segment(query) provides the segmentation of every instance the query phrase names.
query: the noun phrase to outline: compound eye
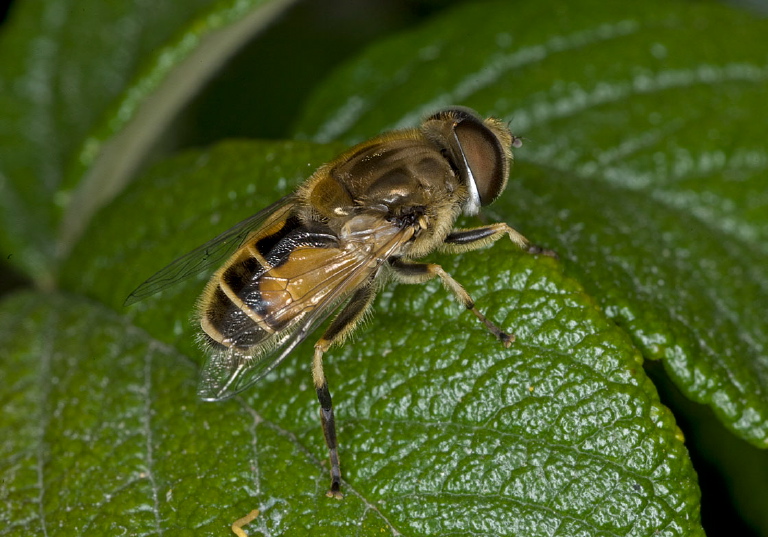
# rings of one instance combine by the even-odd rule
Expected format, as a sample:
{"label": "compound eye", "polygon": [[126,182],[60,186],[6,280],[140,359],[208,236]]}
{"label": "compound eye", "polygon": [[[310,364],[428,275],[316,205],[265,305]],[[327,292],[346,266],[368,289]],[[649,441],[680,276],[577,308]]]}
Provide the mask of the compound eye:
{"label": "compound eye", "polygon": [[454,132],[468,169],[468,180],[474,181],[480,200],[481,205],[485,206],[493,202],[505,188],[509,169],[509,163],[507,155],[499,139],[486,124],[474,118],[466,118],[455,126]]}

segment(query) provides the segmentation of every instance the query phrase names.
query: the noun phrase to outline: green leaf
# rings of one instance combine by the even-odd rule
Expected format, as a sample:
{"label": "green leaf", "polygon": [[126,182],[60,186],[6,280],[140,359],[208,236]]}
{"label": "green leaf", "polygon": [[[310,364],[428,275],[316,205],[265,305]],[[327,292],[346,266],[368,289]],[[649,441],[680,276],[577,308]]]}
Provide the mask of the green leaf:
{"label": "green leaf", "polygon": [[[557,250],[570,275],[580,281],[611,318],[630,333],[647,358],[663,360],[668,373],[682,391],[696,401],[708,404],[729,429],[758,447],[768,447],[768,327],[763,316],[768,299],[768,155],[763,117],[767,114],[768,56],[764,45],[768,22],[716,5],[679,3],[605,4],[585,0],[544,10],[540,3],[469,5],[414,32],[377,45],[328,79],[309,104],[299,131],[313,139],[358,140],[386,128],[412,123],[421,113],[455,102],[510,120],[513,132],[525,138],[508,192],[490,211],[494,219],[509,222],[534,241]],[[354,94],[338,91],[355,87]]]}
{"label": "green leaf", "polygon": [[[243,399],[220,404],[199,403],[195,398],[194,369],[186,358],[127,323],[108,308],[75,296],[22,294],[3,301],[0,317],[11,329],[0,340],[11,355],[3,398],[3,429],[15,431],[2,440],[3,535],[34,529],[51,535],[116,532],[224,535],[226,525],[257,506],[263,512],[262,526],[274,535],[293,534],[298,527],[332,536],[339,526],[357,527],[362,534],[428,535],[485,528],[485,533],[543,535],[555,527],[592,534],[599,530],[609,534],[665,528],[670,533],[694,534],[696,488],[688,461],[669,412],[657,405],[652,388],[626,371],[627,340],[597,315],[594,324],[580,320],[584,342],[577,346],[585,360],[578,366],[563,364],[554,352],[540,350],[563,328],[556,319],[531,323],[531,308],[562,285],[555,271],[531,259],[523,259],[517,286],[485,297],[487,304],[507,304],[496,312],[501,319],[511,297],[519,307],[505,319],[529,341],[506,353],[467,318],[457,339],[455,307],[443,307],[435,320],[419,323],[407,303],[420,302],[422,293],[394,293],[399,312],[379,317],[366,332],[367,343],[349,346],[329,360],[329,373],[336,387],[347,497],[340,503],[326,498],[325,452],[307,366],[311,348],[307,344],[276,374]],[[584,299],[576,289],[559,297],[575,310]],[[603,350],[603,361],[593,360],[593,347]],[[430,353],[436,333],[441,354]]]}
{"label": "green leaf", "polygon": [[144,3],[115,0],[82,0],[75,6],[67,0],[31,0],[17,3],[0,37],[0,51],[5,59],[0,64],[0,198],[0,251],[13,253],[11,260],[46,286],[54,280],[57,258],[69,249],[95,210],[119,191],[165,123],[233,49],[256,30],[264,25],[286,0],[197,0],[181,2]]}
{"label": "green leaf", "polygon": [[[232,403],[194,404],[194,376],[189,368],[153,359],[150,369],[161,368],[184,387],[153,382],[151,392],[161,392],[177,402],[157,403],[168,415],[167,423],[158,423],[153,442],[184,435],[224,438],[237,433],[250,451],[217,466],[214,481],[229,478],[234,490],[215,485],[199,506],[201,520],[225,524],[257,507],[263,515],[253,524],[272,534],[290,534],[300,528],[334,536],[340,527],[362,525],[361,534],[433,535],[438,534],[548,535],[558,527],[567,534],[645,534],[657,529],[673,534],[699,534],[697,482],[672,416],[661,404],[628,337],[603,316],[577,282],[563,275],[556,260],[524,255],[506,241],[480,254],[437,258],[463,284],[490,317],[516,333],[519,340],[507,351],[433,281],[427,286],[402,286],[385,290],[377,301],[374,317],[353,342],[327,354],[326,367],[337,413],[346,498],[340,504],[325,498],[327,453],[322,438],[310,373],[311,341],[299,347],[279,369]],[[63,270],[63,287],[117,309],[132,287],[174,257],[282,195],[340,148],[306,143],[230,142],[202,152],[191,152],[157,166],[100,215]],[[147,345],[200,357],[193,344],[194,328],[189,321],[190,307],[204,282],[193,277],[141,302],[113,322],[143,327]],[[167,468],[154,476],[157,490],[144,501],[163,528],[172,528],[178,518],[168,489],[197,486],[205,472],[189,473],[185,459],[175,460],[176,449],[159,446],[152,453],[164,453]],[[215,408],[234,409],[236,425],[223,418],[174,419],[174,413],[213,413]],[[207,461],[232,445],[222,439],[222,446],[203,446],[195,455]],[[132,349],[135,344],[117,337],[105,346]],[[116,389],[122,374],[114,370]],[[217,506],[238,506],[221,512]]]}
{"label": "green leaf", "polygon": [[[515,132],[527,136],[505,196],[485,213],[489,220],[508,221],[536,242],[557,249],[561,261],[521,254],[505,240],[480,253],[431,257],[465,285],[485,314],[518,338],[505,350],[437,285],[386,287],[375,304],[375,314],[352,341],[327,353],[326,368],[337,411],[345,500],[327,500],[327,460],[309,368],[312,340],[299,347],[280,368],[242,396],[218,405],[195,400],[196,371],[203,357],[195,344],[191,310],[207,275],[182,282],[126,310],[121,303],[133,288],[162,266],[285,194],[344,146],[291,142],[231,142],[161,162],[95,216],[140,158],[130,142],[151,140],[155,124],[139,119],[169,114],[180,102],[158,98],[195,49],[197,22],[228,8],[232,24],[259,10],[256,2],[215,3],[161,20],[131,48],[105,30],[102,59],[93,38],[85,49],[110,68],[120,54],[137,54],[113,81],[62,45],[79,36],[77,23],[42,31],[44,6],[67,21],[80,15],[58,3],[26,3],[0,43],[0,50],[31,50],[46,38],[73,61],[54,61],[44,76],[63,82],[80,70],[95,88],[76,105],[55,107],[68,124],[21,90],[36,79],[14,60],[0,67],[0,112],[15,121],[0,129],[0,244],[13,250],[16,266],[40,286],[53,281],[58,292],[27,291],[0,299],[2,365],[0,436],[0,534],[131,534],[228,535],[230,523],[258,507],[260,514],[246,529],[271,535],[701,535],[697,480],[677,426],[642,369],[642,357],[660,358],[690,396],[713,405],[727,425],[757,446],[765,446],[765,327],[760,314],[765,298],[765,138],[762,117],[767,55],[761,45],[766,23],[718,6],[671,3],[611,6],[582,0],[572,4],[475,3],[447,12],[415,31],[377,45],[327,80],[307,109],[299,130],[318,141],[362,139],[389,127],[415,124],[420,114],[445,104],[462,104],[509,119]],[[97,12],[88,31],[131,19]],[[62,83],[39,84],[57,98]],[[45,122],[27,120],[37,110]]]}

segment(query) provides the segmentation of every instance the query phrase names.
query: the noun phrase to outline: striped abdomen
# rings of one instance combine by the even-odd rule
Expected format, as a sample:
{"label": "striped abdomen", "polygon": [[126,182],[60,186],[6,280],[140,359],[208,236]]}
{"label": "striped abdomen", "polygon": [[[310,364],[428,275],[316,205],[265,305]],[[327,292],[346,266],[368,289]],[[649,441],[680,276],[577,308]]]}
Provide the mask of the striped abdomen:
{"label": "striped abdomen", "polygon": [[347,273],[346,268],[355,262],[354,258],[338,248],[338,239],[324,229],[310,229],[294,216],[274,225],[249,239],[211,279],[200,302],[200,321],[205,340],[215,348],[231,347],[242,350],[246,354],[256,353],[263,346],[269,346],[270,338],[291,326],[319,304],[330,292],[341,284]]}

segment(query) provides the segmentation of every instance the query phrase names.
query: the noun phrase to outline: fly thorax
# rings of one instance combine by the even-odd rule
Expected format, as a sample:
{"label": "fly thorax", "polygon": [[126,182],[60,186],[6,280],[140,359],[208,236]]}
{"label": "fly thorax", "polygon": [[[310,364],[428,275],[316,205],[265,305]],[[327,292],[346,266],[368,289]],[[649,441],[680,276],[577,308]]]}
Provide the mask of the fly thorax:
{"label": "fly thorax", "polygon": [[399,229],[412,229],[414,237],[418,237],[421,233],[429,227],[430,217],[429,219],[427,207],[423,205],[405,205],[391,208],[386,219]]}
{"label": "fly thorax", "polygon": [[340,245],[347,252],[378,263],[380,257],[384,258],[389,255],[389,247],[401,230],[386,219],[383,212],[375,210],[350,217],[341,227],[339,233]]}
{"label": "fly thorax", "polygon": [[361,242],[369,240],[373,229],[381,226],[382,214],[378,211],[374,213],[367,212],[348,217],[341,227],[339,233],[339,238],[344,242]]}

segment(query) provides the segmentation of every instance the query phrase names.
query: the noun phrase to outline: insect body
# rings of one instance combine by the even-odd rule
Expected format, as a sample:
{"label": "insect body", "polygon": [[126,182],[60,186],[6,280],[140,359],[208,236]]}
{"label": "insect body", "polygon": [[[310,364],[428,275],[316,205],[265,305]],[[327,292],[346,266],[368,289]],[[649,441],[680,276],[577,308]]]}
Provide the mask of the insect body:
{"label": "insect body", "polygon": [[467,108],[449,108],[426,118],[419,128],[390,132],[353,147],[333,161],[319,168],[298,190],[166,267],[135,290],[125,303],[135,302],[185,277],[209,267],[229,256],[209,281],[198,303],[201,339],[209,355],[198,386],[201,399],[212,401],[225,399],[249,387],[274,368],[333,312],[339,311],[315,345],[312,374],[321,409],[321,422],[330,454],[332,483],[328,495],[340,498],[340,469],[331,396],[323,369],[323,354],[334,344],[338,344],[353,330],[372,302],[377,291],[387,279],[414,284],[436,277],[507,347],[515,339],[483,316],[462,286],[436,264],[413,261],[437,250],[452,252],[471,251],[507,235],[518,246],[533,249],[524,237],[503,222],[471,229],[453,229],[459,214],[471,215],[496,199],[505,188],[511,161],[511,146],[515,141],[506,125],[494,118],[483,119]]}

